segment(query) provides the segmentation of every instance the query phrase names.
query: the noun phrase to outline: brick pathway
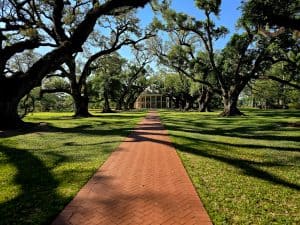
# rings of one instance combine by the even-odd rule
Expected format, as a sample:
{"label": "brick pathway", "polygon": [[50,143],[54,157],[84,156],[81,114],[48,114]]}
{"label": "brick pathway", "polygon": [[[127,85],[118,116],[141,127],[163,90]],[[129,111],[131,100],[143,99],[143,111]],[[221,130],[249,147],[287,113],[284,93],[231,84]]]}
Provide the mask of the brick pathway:
{"label": "brick pathway", "polygon": [[195,224],[204,225],[211,225],[210,220],[175,150],[171,145],[166,131],[160,123],[158,115],[154,112],[150,112],[134,131],[118,148],[58,216],[51,225],[112,225],[116,224],[125,225],[156,225],[160,224],[167,225],[180,224],[191,225]]}

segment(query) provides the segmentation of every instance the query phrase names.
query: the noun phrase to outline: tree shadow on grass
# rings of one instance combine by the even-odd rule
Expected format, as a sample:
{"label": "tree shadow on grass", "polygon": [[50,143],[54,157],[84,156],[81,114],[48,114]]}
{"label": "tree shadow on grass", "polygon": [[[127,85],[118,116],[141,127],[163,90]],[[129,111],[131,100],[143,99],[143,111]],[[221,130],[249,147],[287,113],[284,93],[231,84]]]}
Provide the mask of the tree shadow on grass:
{"label": "tree shadow on grass", "polygon": [[[125,137],[132,130],[131,127],[126,127],[129,119],[136,119],[141,117],[140,113],[135,115],[129,114],[131,115],[123,114],[105,115],[97,116],[99,115],[92,116],[88,118],[75,118],[71,116],[51,116],[48,118],[40,118],[38,117],[29,119],[33,122],[26,122],[25,125],[19,128],[11,130],[0,130],[0,138],[12,137],[15,136],[37,132],[62,132],[71,133],[86,134],[95,135],[102,134],[104,135],[112,133],[110,132],[116,133],[120,131],[125,131]],[[53,123],[58,121],[69,122],[75,127],[68,128],[64,128],[51,124]],[[113,128],[105,131],[104,129],[97,129],[97,127],[101,128],[106,126],[119,127],[121,126],[124,127],[123,129]],[[89,119],[81,122],[79,121],[83,119]],[[93,120],[93,118],[101,118],[97,119]],[[85,123],[85,126],[80,124]],[[40,122],[45,121],[47,122]]]}
{"label": "tree shadow on grass", "polygon": [[120,142],[118,141],[108,141],[110,140],[107,141],[89,144],[83,143],[70,142],[66,142],[62,145],[66,146],[73,147],[90,146],[95,146],[95,147],[105,144],[111,144]]}
{"label": "tree shadow on grass", "polygon": [[[299,142],[299,136],[277,136],[256,134],[255,132],[260,131],[260,132],[273,130],[278,128],[276,124],[259,124],[256,126],[243,126],[231,128],[226,127],[220,127],[204,123],[202,127],[199,123],[196,127],[194,123],[176,126],[176,121],[171,122],[166,118],[165,123],[168,130],[177,131],[207,135],[216,135],[230,138],[233,137],[247,139],[267,140],[272,141],[275,139],[288,141]],[[187,145],[173,144],[177,149],[181,151],[190,153],[208,158],[211,158],[230,165],[242,170],[247,175],[276,184],[291,188],[296,190],[300,190],[300,185],[283,179],[275,175],[258,168],[260,166],[268,167],[285,166],[290,166],[285,164],[276,162],[262,162],[262,163],[249,160],[245,160],[228,156],[221,155],[214,151],[210,152],[203,150],[193,148]],[[249,144],[227,143],[218,141],[195,139],[197,138],[190,137],[186,134],[181,136],[180,134],[171,134],[176,138],[183,138],[193,143],[206,143],[211,146],[215,146],[218,148],[227,146],[231,147],[257,149],[255,150],[264,149],[269,149],[277,151],[284,151],[299,152],[300,148],[270,146],[255,144]]]}
{"label": "tree shadow on grass", "polygon": [[195,133],[207,135],[218,135],[228,137],[233,137],[249,139],[267,140],[271,141],[276,140],[283,140],[296,142],[300,142],[300,137],[298,136],[289,136],[275,135],[257,134],[254,132],[258,132],[277,131],[275,130],[279,128],[275,125],[266,125],[262,126],[262,125],[256,127],[250,126],[244,126],[233,128],[220,127],[216,127],[209,129],[209,127],[204,127],[200,125],[200,124],[195,127],[190,127],[184,128],[180,126],[172,125],[168,124],[169,122],[170,121],[165,121],[168,130]]}
{"label": "tree shadow on grass", "polygon": [[191,137],[186,136],[182,136],[174,134],[170,135],[173,136],[177,138],[183,138],[195,143],[196,142],[204,142],[210,144],[217,145],[220,147],[224,146],[228,146],[238,148],[248,148],[252,150],[266,149],[270,150],[279,151],[300,152],[300,149],[295,147],[287,147],[275,146],[271,146],[255,144],[247,144],[229,143],[220,141],[204,140],[199,139]]}
{"label": "tree shadow on grass", "polygon": [[256,116],[273,117],[283,117],[287,118],[294,117],[300,117],[300,111],[298,110],[279,110],[265,111],[261,110],[263,111],[254,111],[254,113]]}
{"label": "tree shadow on grass", "polygon": [[275,166],[283,166],[282,164],[271,162],[256,162],[249,160],[245,160],[228,156],[220,155],[217,154],[213,152],[211,153],[207,151],[197,149],[184,145],[174,144],[175,148],[179,150],[180,151],[185,152],[204,157],[216,160],[227,164],[235,167],[236,168],[241,169],[245,175],[260,179],[269,182],[286,187],[299,191],[300,189],[300,185],[285,180],[275,175],[261,169],[257,168],[257,166],[266,166],[270,167]]}
{"label": "tree shadow on grass", "polygon": [[[1,225],[14,224],[43,224],[51,221],[56,214],[62,210],[64,206],[70,199],[64,198],[56,193],[56,189],[59,183],[53,176],[47,167],[43,163],[42,161],[28,151],[4,146],[0,146],[0,152],[6,156],[8,163],[13,165],[16,169],[17,173],[14,178],[14,183],[20,186],[21,190],[18,196],[8,201],[0,203],[0,213],[1,217],[0,222]],[[64,156],[56,155],[58,161],[63,161]]]}
{"label": "tree shadow on grass", "polygon": [[130,115],[123,113],[125,114],[119,113],[114,112],[112,113],[103,113],[100,115],[93,115],[89,118],[101,118],[106,119],[104,118],[109,117],[111,119],[130,119],[142,117],[141,116],[142,113],[131,114]]}
{"label": "tree shadow on grass", "polygon": [[54,132],[63,133],[69,133],[80,134],[97,136],[98,135],[102,136],[113,135],[119,135],[123,137],[127,136],[132,130],[132,128],[130,127],[119,128],[101,129],[94,129],[94,125],[82,125],[69,128],[65,128],[54,126],[50,124],[44,124],[42,125],[37,125],[33,127],[25,129],[16,130],[10,131],[0,132],[0,138],[5,138],[17,136],[26,134],[43,132],[46,133],[56,133]]}

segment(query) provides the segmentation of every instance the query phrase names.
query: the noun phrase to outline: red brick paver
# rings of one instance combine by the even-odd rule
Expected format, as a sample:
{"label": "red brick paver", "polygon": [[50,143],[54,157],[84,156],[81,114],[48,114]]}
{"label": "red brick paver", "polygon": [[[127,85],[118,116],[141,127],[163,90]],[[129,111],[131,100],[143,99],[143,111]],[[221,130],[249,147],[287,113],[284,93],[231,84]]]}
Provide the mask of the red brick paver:
{"label": "red brick paver", "polygon": [[154,112],[150,112],[134,131],[118,148],[58,216],[51,225],[108,225],[112,224],[121,225],[156,225],[161,224],[165,225],[182,224],[191,225],[195,224],[204,225],[210,225],[212,224],[175,150],[172,146],[166,131],[161,124],[158,115]]}

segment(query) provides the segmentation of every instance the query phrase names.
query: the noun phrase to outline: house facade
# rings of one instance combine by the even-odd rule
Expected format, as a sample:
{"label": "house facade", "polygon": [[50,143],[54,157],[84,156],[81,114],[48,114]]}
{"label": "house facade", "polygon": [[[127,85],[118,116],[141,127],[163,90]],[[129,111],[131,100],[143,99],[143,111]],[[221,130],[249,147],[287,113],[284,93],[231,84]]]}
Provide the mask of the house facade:
{"label": "house facade", "polygon": [[171,108],[172,105],[170,99],[167,97],[159,93],[155,93],[155,91],[146,90],[138,97],[135,103],[135,108],[138,109],[158,109]]}

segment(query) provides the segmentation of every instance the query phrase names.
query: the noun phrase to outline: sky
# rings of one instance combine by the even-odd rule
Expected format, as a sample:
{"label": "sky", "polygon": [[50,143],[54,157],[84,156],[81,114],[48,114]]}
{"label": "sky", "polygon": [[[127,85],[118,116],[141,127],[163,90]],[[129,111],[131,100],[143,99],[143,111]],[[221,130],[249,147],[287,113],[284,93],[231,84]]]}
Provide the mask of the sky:
{"label": "sky", "polygon": [[[232,34],[236,31],[235,25],[237,21],[241,14],[239,8],[241,0],[223,0],[221,7],[221,12],[219,20],[214,22],[218,25],[222,25],[228,28]],[[174,9],[178,12],[182,12],[197,18],[201,18],[201,11],[194,5],[194,0],[173,0],[172,5],[172,9]],[[150,6],[151,5],[147,5],[146,7],[138,10],[138,17],[141,21],[142,28],[148,24],[151,23],[154,15]],[[230,37],[230,33],[226,38],[220,39],[216,44],[214,48],[219,49],[223,48],[229,39]],[[120,54],[127,58],[131,58],[129,51],[129,48],[123,48],[120,52]]]}

